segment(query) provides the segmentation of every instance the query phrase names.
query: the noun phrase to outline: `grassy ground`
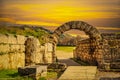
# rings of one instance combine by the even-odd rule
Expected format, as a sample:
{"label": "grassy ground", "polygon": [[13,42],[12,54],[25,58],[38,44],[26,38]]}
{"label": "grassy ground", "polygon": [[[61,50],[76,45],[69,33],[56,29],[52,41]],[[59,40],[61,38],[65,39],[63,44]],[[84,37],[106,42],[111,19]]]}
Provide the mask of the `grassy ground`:
{"label": "grassy ground", "polygon": [[6,80],[8,79],[17,80],[15,79],[19,80],[23,80],[27,79],[32,80],[31,78],[26,77],[22,77],[19,75],[17,70],[15,69],[10,69],[12,70],[8,69],[6,70],[0,70],[0,80]]}
{"label": "grassy ground", "polygon": [[56,79],[57,77],[57,72],[47,72],[47,78],[48,80],[51,79]]}
{"label": "grassy ground", "polygon": [[65,58],[69,59],[67,58],[73,58],[73,50],[76,48],[72,46],[57,46],[56,49],[56,55],[58,59],[67,59]]}
{"label": "grassy ground", "polygon": [[[8,70],[0,70],[0,80],[9,80],[7,79],[16,80],[33,80],[32,78],[25,76],[27,77],[21,77],[18,73],[18,71],[14,69],[15,70],[10,69],[12,70],[8,69],[10,70],[6,69]],[[42,77],[38,80],[43,80],[52,79],[56,79],[57,77],[57,73],[55,72],[48,72],[47,75],[47,77]]]}
{"label": "grassy ground", "polygon": [[72,51],[76,48],[75,47],[71,46],[57,46],[56,50],[67,52],[74,52]]}

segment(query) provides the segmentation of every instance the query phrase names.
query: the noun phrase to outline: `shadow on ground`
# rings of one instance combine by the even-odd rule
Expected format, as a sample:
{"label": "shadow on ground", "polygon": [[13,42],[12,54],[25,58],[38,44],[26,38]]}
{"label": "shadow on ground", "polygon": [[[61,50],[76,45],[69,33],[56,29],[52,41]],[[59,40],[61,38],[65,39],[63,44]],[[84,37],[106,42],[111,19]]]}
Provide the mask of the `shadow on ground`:
{"label": "shadow on ground", "polygon": [[9,76],[13,78],[16,78],[14,77],[19,76],[19,73],[16,73],[12,74],[6,74]]}
{"label": "shadow on ground", "polygon": [[70,59],[58,59],[58,62],[63,63],[64,63],[68,66],[82,66],[80,64]]}
{"label": "shadow on ground", "polygon": [[111,78],[103,77],[105,78],[100,78],[100,80],[120,80],[120,77],[115,78]]}

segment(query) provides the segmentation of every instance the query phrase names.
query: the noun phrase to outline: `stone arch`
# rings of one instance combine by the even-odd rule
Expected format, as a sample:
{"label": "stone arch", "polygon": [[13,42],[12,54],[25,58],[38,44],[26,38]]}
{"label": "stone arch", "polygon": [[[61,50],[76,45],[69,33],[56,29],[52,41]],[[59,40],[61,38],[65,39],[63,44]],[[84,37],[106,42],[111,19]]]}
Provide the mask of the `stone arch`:
{"label": "stone arch", "polygon": [[93,39],[100,40],[101,38],[101,36],[99,32],[96,28],[91,25],[88,24],[88,23],[81,21],[72,21],[68,22],[64,24],[59,27],[54,31],[53,36],[55,41],[58,42],[59,36],[64,33],[64,32],[72,29],[76,29],[82,31],[84,31],[88,36],[89,34],[89,37]]}
{"label": "stone arch", "polygon": [[[86,34],[87,35],[89,36],[90,42],[89,44],[91,44],[89,45],[93,47],[90,47],[90,50],[93,50],[94,47],[94,51],[92,51],[92,52],[87,55],[89,55],[88,58],[90,57],[91,59],[92,60],[88,62],[93,62],[94,65],[94,62],[96,66],[96,60],[99,66],[102,58],[100,58],[102,57],[98,58],[99,55],[102,56],[102,52],[100,51],[103,51],[102,48],[98,48],[101,47],[99,45],[102,40],[101,34],[100,33],[96,28],[89,24],[85,22],[81,21],[71,21],[66,23],[65,23],[56,29],[52,35],[50,37],[51,40],[49,41],[51,41],[56,45],[58,42],[60,35],[64,33],[64,32],[69,30],[76,29],[82,31],[84,31]],[[53,54],[54,61],[56,57],[55,52],[54,50],[54,56]],[[77,50],[77,45],[76,48]],[[89,58],[88,60],[90,60]]]}

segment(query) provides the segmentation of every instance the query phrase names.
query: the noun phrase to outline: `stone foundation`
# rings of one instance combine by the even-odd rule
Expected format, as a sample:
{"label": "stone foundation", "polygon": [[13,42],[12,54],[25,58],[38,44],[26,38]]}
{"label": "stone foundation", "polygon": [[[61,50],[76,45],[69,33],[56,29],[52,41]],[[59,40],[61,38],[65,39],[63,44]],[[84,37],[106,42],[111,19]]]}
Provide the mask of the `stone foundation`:
{"label": "stone foundation", "polygon": [[47,65],[30,65],[32,66],[20,67],[18,69],[18,73],[22,76],[28,76],[32,77],[36,80],[37,80],[41,77],[43,77],[47,76]]}

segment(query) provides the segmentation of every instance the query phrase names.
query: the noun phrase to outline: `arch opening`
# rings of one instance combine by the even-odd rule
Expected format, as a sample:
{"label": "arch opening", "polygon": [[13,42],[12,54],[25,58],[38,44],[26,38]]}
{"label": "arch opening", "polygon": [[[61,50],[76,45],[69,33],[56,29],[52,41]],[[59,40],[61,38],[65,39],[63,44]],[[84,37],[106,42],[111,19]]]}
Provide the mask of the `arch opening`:
{"label": "arch opening", "polygon": [[60,36],[58,40],[58,42],[57,46],[76,46],[76,45],[78,42],[79,41],[86,39],[90,38],[89,37],[89,35],[86,35],[84,31],[81,31],[76,29],[72,29],[67,31],[66,31],[62,34]]}

